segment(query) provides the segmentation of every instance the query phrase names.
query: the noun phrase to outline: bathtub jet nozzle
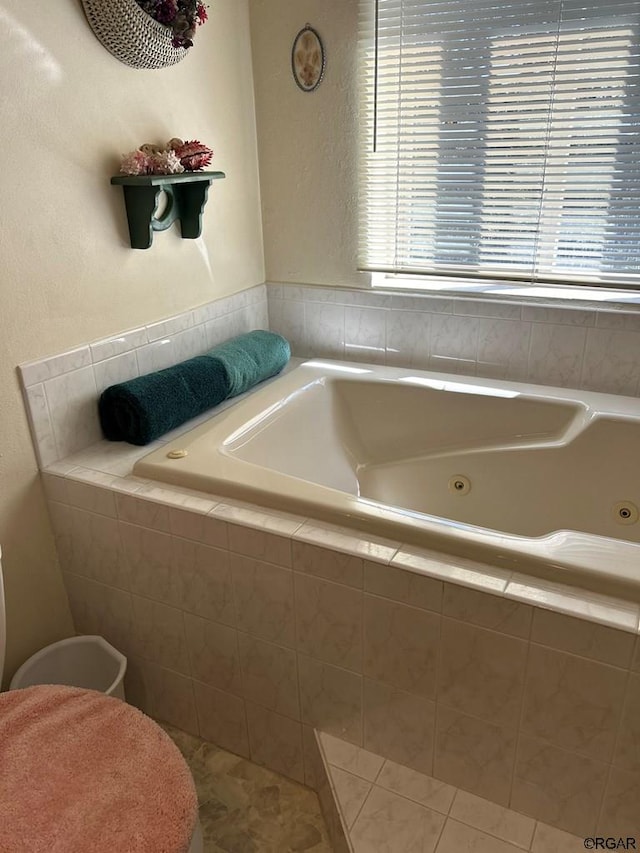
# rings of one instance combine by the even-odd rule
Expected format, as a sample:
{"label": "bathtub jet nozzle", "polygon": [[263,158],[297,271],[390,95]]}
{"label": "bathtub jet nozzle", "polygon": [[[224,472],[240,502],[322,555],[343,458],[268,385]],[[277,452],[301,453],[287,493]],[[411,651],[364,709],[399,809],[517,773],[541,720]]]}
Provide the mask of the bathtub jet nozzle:
{"label": "bathtub jet nozzle", "polygon": [[471,482],[469,478],[463,475],[455,475],[450,478],[448,486],[451,493],[459,495],[465,495],[469,493],[471,489]]}
{"label": "bathtub jet nozzle", "polygon": [[621,525],[630,525],[636,523],[639,517],[639,511],[636,505],[630,501],[622,501],[615,504],[612,509],[612,512],[615,522]]}

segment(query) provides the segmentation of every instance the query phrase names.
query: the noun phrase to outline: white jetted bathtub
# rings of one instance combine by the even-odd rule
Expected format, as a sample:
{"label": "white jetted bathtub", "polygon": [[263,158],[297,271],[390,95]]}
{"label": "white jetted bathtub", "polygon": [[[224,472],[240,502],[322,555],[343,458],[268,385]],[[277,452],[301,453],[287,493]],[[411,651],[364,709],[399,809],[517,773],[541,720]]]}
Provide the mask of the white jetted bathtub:
{"label": "white jetted bathtub", "polygon": [[309,360],[136,463],[134,474],[357,528],[401,542],[589,586],[603,591],[640,593],[640,399],[400,369]]}

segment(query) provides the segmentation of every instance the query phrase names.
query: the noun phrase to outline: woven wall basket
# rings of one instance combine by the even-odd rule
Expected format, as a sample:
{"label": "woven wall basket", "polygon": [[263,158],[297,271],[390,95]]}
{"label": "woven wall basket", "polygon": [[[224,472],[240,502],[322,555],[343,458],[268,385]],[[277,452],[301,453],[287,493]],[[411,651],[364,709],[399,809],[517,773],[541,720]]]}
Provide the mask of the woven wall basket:
{"label": "woven wall basket", "polygon": [[188,54],[186,49],[172,47],[172,29],[156,21],[149,15],[133,0],[82,0],[85,13],[93,32],[106,49],[122,62],[134,68],[147,69],[157,69],[173,65],[181,61]]}

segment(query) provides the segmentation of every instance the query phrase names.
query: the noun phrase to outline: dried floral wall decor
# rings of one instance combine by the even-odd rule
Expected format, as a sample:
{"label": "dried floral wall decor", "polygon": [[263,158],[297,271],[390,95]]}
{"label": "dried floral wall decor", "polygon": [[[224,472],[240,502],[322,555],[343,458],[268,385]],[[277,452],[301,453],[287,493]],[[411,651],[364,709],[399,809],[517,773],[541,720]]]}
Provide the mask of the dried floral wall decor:
{"label": "dried floral wall decor", "polygon": [[324,46],[318,32],[307,23],[304,28],[296,35],[293,44],[291,56],[292,71],[294,79],[299,88],[306,92],[314,91],[319,85],[323,78],[325,69],[325,55]]}
{"label": "dried floral wall decor", "polygon": [[157,69],[173,65],[185,58],[193,43],[196,28],[207,20],[206,6],[199,0],[101,0],[82,0],[84,10],[93,32],[107,50],[124,63],[135,68]]}

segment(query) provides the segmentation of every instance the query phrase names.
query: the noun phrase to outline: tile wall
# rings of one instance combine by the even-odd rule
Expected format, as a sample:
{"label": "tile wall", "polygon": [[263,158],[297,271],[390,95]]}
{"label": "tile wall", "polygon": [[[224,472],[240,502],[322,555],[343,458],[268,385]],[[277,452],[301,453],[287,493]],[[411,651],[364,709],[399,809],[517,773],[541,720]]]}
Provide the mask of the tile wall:
{"label": "tile wall", "polygon": [[449,298],[427,295],[388,294],[372,291],[270,284],[268,288],[270,327],[290,339],[294,354],[306,357],[327,357],[502,379],[636,396],[640,391],[640,313],[624,306],[606,309],[600,304],[593,308],[572,308],[461,297]]}
{"label": "tile wall", "polygon": [[640,827],[640,648],[637,623],[622,631],[438,578],[408,572],[411,559],[382,544],[364,549],[363,540],[278,513],[262,513],[231,502],[219,504],[178,492],[161,502],[157,486],[148,501],[143,494],[107,489],[49,473],[44,475],[57,544],[77,631],[101,634],[129,656],[128,697],[149,713],[299,781],[313,782],[313,765],[305,745],[314,727],[403,765],[577,835],[635,833]]}
{"label": "tile wall", "polygon": [[40,467],[46,467],[102,439],[96,402],[101,392],[109,386],[168,366],[202,353],[230,337],[258,328],[268,328],[266,288],[261,285],[162,321],[115,335],[108,339],[94,342],[59,355],[20,366],[19,371],[34,443]]}

